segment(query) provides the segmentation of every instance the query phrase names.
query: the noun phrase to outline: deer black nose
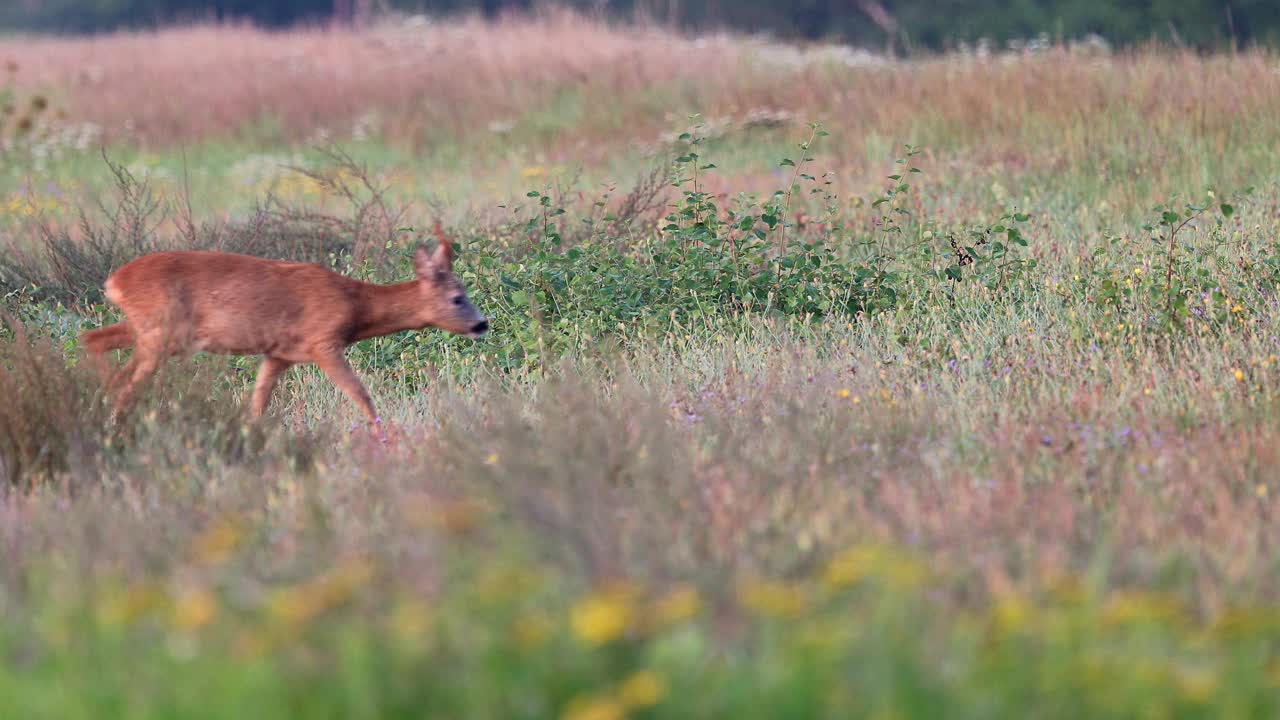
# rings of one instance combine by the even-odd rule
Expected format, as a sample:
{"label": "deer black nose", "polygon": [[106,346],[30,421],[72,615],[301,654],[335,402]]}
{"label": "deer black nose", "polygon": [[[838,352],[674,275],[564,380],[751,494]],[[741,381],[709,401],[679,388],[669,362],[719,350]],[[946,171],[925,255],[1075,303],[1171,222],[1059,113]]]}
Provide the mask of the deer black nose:
{"label": "deer black nose", "polygon": [[475,324],[471,329],[472,334],[483,334],[487,332],[489,328],[489,324],[487,320],[483,320]]}

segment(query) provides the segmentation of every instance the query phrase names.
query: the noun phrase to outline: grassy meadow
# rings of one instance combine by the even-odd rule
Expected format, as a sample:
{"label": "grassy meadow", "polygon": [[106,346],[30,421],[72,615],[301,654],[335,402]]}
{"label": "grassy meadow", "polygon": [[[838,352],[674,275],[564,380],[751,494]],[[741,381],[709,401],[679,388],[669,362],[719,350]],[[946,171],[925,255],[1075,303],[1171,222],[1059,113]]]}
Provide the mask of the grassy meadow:
{"label": "grassy meadow", "polygon": [[[1262,50],[1203,56],[1157,46],[1124,53],[1067,45],[1033,53],[890,60],[825,46],[795,47],[735,35],[695,38],[554,14],[499,24],[390,22],[363,31],[202,27],[80,39],[0,38],[0,718],[618,718],[1259,717],[1280,713],[1280,527],[1270,524],[1280,495],[1280,57]],[[245,420],[257,359],[200,356],[170,362],[126,421],[111,425],[100,384],[78,347],[79,332],[119,318],[101,296],[107,273],[141,253],[164,248],[210,248],[313,261],[371,281],[408,279],[413,249],[438,218],[459,246],[458,272],[494,330],[479,342],[427,330],[360,342],[349,354],[389,429],[389,442],[374,440],[352,404],[312,366],[289,370],[264,421]]]}

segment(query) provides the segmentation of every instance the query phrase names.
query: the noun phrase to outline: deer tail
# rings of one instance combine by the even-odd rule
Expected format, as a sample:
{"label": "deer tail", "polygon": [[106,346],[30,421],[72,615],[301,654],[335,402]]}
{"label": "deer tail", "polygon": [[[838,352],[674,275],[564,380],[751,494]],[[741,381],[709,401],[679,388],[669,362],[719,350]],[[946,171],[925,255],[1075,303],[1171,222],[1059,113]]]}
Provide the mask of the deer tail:
{"label": "deer tail", "polygon": [[88,331],[81,335],[81,343],[88,352],[98,354],[112,350],[132,347],[134,343],[134,337],[132,331],[126,321]]}

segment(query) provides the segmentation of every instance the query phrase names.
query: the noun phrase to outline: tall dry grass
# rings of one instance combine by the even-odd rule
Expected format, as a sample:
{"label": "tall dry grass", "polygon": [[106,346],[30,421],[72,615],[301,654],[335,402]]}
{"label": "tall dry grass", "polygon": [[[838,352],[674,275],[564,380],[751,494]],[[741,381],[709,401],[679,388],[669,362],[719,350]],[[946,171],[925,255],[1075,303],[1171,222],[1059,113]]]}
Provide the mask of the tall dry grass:
{"label": "tall dry grass", "polygon": [[251,124],[270,120],[287,136],[298,140],[322,129],[342,131],[362,117],[377,113],[391,138],[411,141],[439,133],[457,133],[532,111],[560,86],[574,86],[597,92],[635,90],[693,79],[702,68],[733,65],[738,53],[728,41],[704,47],[654,31],[613,29],[562,13],[536,21],[393,28],[361,32],[340,28],[272,33],[247,27],[198,27],[77,39],[36,39],[9,41],[0,46],[0,54],[19,62],[18,84],[28,90],[48,90],[66,101],[71,119],[100,123],[122,137],[160,144],[196,140],[237,132]]}
{"label": "tall dry grass", "polygon": [[[604,157],[629,143],[651,141],[695,111],[710,119],[746,121],[752,111],[764,110],[768,119],[824,120],[841,141],[830,149],[836,160],[857,165],[877,137],[966,147],[966,162],[1057,168],[1087,160],[1122,174],[1177,160],[1181,147],[1196,142],[1219,154],[1241,142],[1275,137],[1273,118],[1280,115],[1280,63],[1263,50],[1211,57],[1159,49],[1101,56],[1056,49],[1041,54],[894,62],[802,51],[734,35],[689,39],[655,29],[615,27],[564,12],[529,19],[381,27],[364,31],[314,28],[274,34],[245,27],[197,27],[74,39],[24,39],[0,41],[0,56],[20,63],[14,82],[26,92],[48,92],[70,120],[100,123],[112,138],[155,147],[232,136],[253,128],[273,140],[304,141],[323,131],[342,137],[359,123],[399,144],[445,143],[479,137],[470,149],[500,143],[507,127],[547,152],[572,148],[575,158]],[[1107,161],[1118,149],[1130,150],[1138,160]]]}
{"label": "tall dry grass", "polygon": [[[402,582],[433,586],[447,550],[437,533],[484,518],[473,539],[480,548],[511,541],[583,583],[633,576],[662,583],[690,580],[730,591],[732,578],[807,573],[838,547],[868,541],[911,548],[930,557],[952,602],[967,603],[1093,573],[1104,587],[1162,589],[1211,614],[1240,602],[1276,602],[1280,581],[1269,550],[1280,538],[1272,520],[1280,427],[1263,392],[1278,370],[1267,367],[1247,388],[1233,388],[1227,361],[1190,351],[1140,350],[1141,363],[1093,362],[1088,344],[1041,350],[1032,361],[1084,366],[1066,383],[1049,371],[1017,369],[1000,381],[976,361],[949,373],[910,360],[851,375],[846,366],[868,368],[888,351],[884,343],[832,356],[834,332],[805,337],[762,325],[738,339],[645,342],[636,356],[567,363],[541,381],[508,384],[490,377],[466,386],[444,379],[420,395],[402,391],[393,374],[368,371],[398,440],[382,447],[345,421],[343,400],[318,373],[299,369],[288,378],[272,422],[244,426],[240,413],[250,380],[229,374],[227,366],[174,368],[127,427],[107,434],[82,372],[48,360],[57,350],[27,351],[28,337],[0,341],[0,356],[18,372],[47,378],[7,392],[28,414],[0,413],[0,457],[15,458],[4,439],[23,431],[22,459],[54,456],[57,467],[20,466],[22,484],[0,486],[0,512],[28,518],[5,529],[14,546],[33,549],[8,567],[18,576],[53,551],[132,575],[162,574],[186,561],[165,549],[189,546],[207,517],[233,513],[253,518],[279,544],[270,564],[242,571],[267,584],[281,565],[330,561],[308,543],[388,560]],[[1133,389],[1152,373],[1163,379],[1155,397]],[[1191,423],[1179,410],[1188,398],[1201,411]],[[71,403],[50,403],[49,389],[64,388]],[[1215,410],[1226,394],[1241,398]]]}

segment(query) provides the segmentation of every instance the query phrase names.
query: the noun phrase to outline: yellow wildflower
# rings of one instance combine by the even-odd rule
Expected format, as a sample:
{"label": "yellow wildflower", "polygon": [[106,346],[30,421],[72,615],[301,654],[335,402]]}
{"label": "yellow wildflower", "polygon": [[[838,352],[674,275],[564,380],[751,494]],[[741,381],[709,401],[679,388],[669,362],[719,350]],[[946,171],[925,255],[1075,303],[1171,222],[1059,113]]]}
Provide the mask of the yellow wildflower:
{"label": "yellow wildflower", "polygon": [[1113,594],[1104,607],[1102,614],[1102,622],[1107,625],[1149,621],[1176,621],[1182,618],[1182,606],[1175,597],[1163,593],[1134,591],[1126,591]]}
{"label": "yellow wildflower", "polygon": [[522,566],[504,565],[487,570],[478,579],[476,589],[478,598],[489,603],[504,603],[514,598],[523,597],[535,592],[543,580],[535,568]]}
{"label": "yellow wildflower", "polygon": [[574,698],[570,702],[561,716],[563,720],[620,720],[626,716],[626,708],[616,699],[603,695],[590,695]]}
{"label": "yellow wildflower", "polygon": [[1258,498],[1265,499],[1268,495],[1269,490],[1267,485],[1263,483],[1259,483],[1255,488],[1255,493]]}
{"label": "yellow wildflower", "polygon": [[542,645],[551,634],[555,623],[543,613],[529,613],[518,618],[515,622],[512,631],[515,642],[520,648],[528,650]]}
{"label": "yellow wildflower", "polygon": [[847,388],[843,388],[837,391],[837,396],[843,399],[847,399],[851,396],[851,392]]}
{"label": "yellow wildflower", "polygon": [[897,557],[885,565],[885,573],[887,581],[894,587],[901,589],[917,587],[926,580],[927,569],[921,563],[907,557]]}
{"label": "yellow wildflower", "polygon": [[[1226,609],[1211,624],[1212,632],[1220,637],[1234,639],[1257,636],[1266,633],[1272,633],[1280,628],[1280,614],[1273,609],[1256,607],[1240,607]],[[1277,673],[1277,685],[1280,686],[1280,673]],[[1280,671],[1280,664],[1276,667]]]}
{"label": "yellow wildflower", "polygon": [[165,599],[161,589],[153,584],[148,583],[132,587],[120,594],[111,596],[100,608],[99,616],[104,623],[109,624],[132,622],[141,616],[161,606]]}
{"label": "yellow wildflower", "polygon": [[192,547],[194,560],[201,565],[210,566],[219,565],[226,561],[240,543],[241,531],[235,523],[230,521],[223,521],[212,526],[195,539]]}
{"label": "yellow wildflower", "polygon": [[174,605],[172,621],[174,626],[182,630],[192,631],[197,630],[211,622],[216,616],[218,612],[218,604],[217,599],[212,592],[204,588],[200,588],[183,594]]}
{"label": "yellow wildflower", "polygon": [[266,654],[271,648],[271,641],[265,634],[242,628],[236,635],[232,645],[232,652],[237,659],[248,660],[255,660]]}
{"label": "yellow wildflower", "polygon": [[649,707],[658,704],[667,694],[667,684],[664,678],[655,672],[647,670],[643,670],[632,674],[620,686],[617,693],[620,702],[626,709]]}
{"label": "yellow wildflower", "polygon": [[319,598],[308,593],[306,587],[295,587],[278,591],[272,598],[270,602],[270,612],[277,618],[288,625],[303,625],[324,611],[324,607]]}
{"label": "yellow wildflower", "polygon": [[1218,676],[1209,668],[1180,668],[1173,673],[1178,686],[1184,697],[1194,702],[1203,703],[1210,699],[1219,686]]}
{"label": "yellow wildflower", "polygon": [[806,604],[804,595],[798,588],[775,581],[750,581],[739,587],[739,600],[744,606],[761,615],[775,617],[792,617],[802,613]]}
{"label": "yellow wildflower", "polygon": [[1007,593],[997,602],[993,609],[993,614],[996,625],[1004,632],[1017,632],[1027,625],[1030,614],[1030,606],[1018,593]]}
{"label": "yellow wildflower", "polygon": [[372,575],[372,569],[365,561],[353,560],[336,567],[323,575],[302,585],[285,589],[277,593],[271,601],[271,611],[279,618],[289,624],[301,625],[330,609],[346,602],[358,588],[368,582]]}
{"label": "yellow wildflower", "polygon": [[1047,591],[1054,596],[1057,601],[1065,605],[1078,606],[1087,601],[1089,594],[1084,583],[1078,577],[1068,574],[1054,572],[1045,581],[1045,586]]}
{"label": "yellow wildflower", "polygon": [[530,166],[523,169],[521,173],[522,177],[526,179],[530,179],[542,177],[547,174],[546,168],[542,166]]}
{"label": "yellow wildflower", "polygon": [[397,602],[391,614],[390,623],[395,632],[396,636],[410,642],[415,642],[421,640],[430,628],[431,618],[427,605],[421,601],[411,600]]}
{"label": "yellow wildflower", "polygon": [[576,604],[571,611],[571,625],[573,630],[581,639],[594,646],[608,643],[622,636],[628,630],[634,615],[631,590],[624,586],[616,586],[591,593]]}
{"label": "yellow wildflower", "polygon": [[666,626],[683,621],[696,615],[701,610],[701,599],[697,590],[690,587],[678,587],[655,603],[652,609],[653,622],[659,626]]}
{"label": "yellow wildflower", "polygon": [[1239,369],[1235,369],[1233,374],[1235,378],[1238,382],[1243,382],[1245,378],[1243,371]]}
{"label": "yellow wildflower", "polygon": [[865,547],[860,547],[847,550],[834,557],[828,565],[824,574],[824,581],[831,589],[839,589],[849,587],[856,584],[872,572],[876,559],[875,550]]}
{"label": "yellow wildflower", "polygon": [[433,523],[449,534],[458,535],[468,532],[478,525],[487,508],[480,502],[464,499],[442,502],[433,515]]}

